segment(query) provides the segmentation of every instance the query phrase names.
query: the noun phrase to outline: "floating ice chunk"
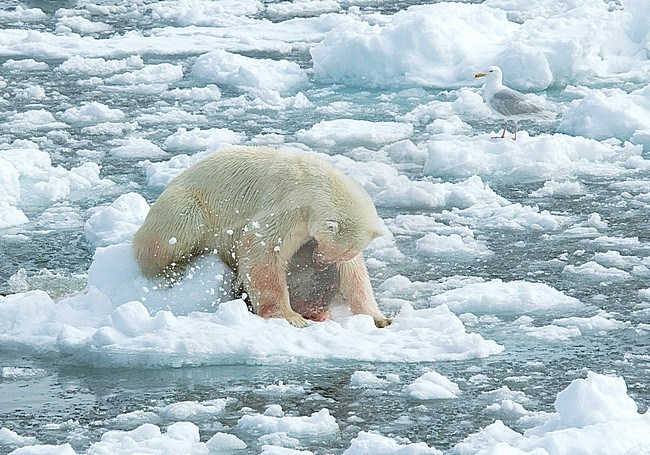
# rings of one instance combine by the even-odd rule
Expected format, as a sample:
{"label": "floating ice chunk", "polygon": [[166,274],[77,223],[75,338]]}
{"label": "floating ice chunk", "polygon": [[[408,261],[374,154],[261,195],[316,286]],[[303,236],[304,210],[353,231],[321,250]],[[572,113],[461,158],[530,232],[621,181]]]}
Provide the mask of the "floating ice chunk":
{"label": "floating ice chunk", "polygon": [[[559,393],[555,402],[555,408],[558,414],[556,419],[541,427],[530,431],[530,434],[542,435],[551,429],[568,428],[583,428],[602,423],[607,424],[611,422],[622,421],[640,418],[637,405],[631,397],[627,395],[627,389],[624,379],[620,377],[612,377],[599,374],[593,372],[589,372],[586,379],[576,379],[564,390]],[[650,438],[650,433],[646,433],[646,438]]]}
{"label": "floating ice chunk", "polygon": [[177,131],[166,139],[163,145],[164,149],[171,152],[186,151],[192,152],[197,151],[212,151],[222,148],[227,145],[234,145],[242,143],[246,138],[246,133],[238,133],[226,128],[213,128],[205,130],[201,130],[197,128],[188,131],[186,128],[179,127]]}
{"label": "floating ice chunk", "polygon": [[548,313],[556,312],[561,313],[582,308],[580,301],[561,292],[543,283],[531,283],[522,281],[504,282],[499,279],[483,283],[472,283],[460,288],[447,291],[430,298],[430,303],[435,305],[444,304],[457,313],[469,312],[479,314],[516,315],[544,311]]}
{"label": "floating ice chunk", "polygon": [[[75,311],[69,304],[57,305],[44,291],[37,290],[0,297],[0,344],[9,347],[20,347],[44,353],[56,351],[57,338],[66,322],[78,324],[79,328],[75,329],[76,333],[88,335],[85,325],[92,319],[96,325],[99,321],[93,317],[104,318],[107,314],[100,298],[94,302],[95,306],[91,313],[84,310]],[[97,297],[91,294],[90,298]]]}
{"label": "floating ice chunk", "polygon": [[611,377],[589,372],[586,379],[576,379],[564,390],[559,393],[555,402],[556,413],[550,416],[545,423],[528,430],[523,434],[513,431],[499,421],[468,437],[454,447],[454,451],[465,454],[481,454],[488,450],[516,454],[543,454],[568,455],[579,453],[587,453],[591,455],[634,454],[645,453],[650,446],[650,413],[638,414],[636,404],[627,394],[625,382],[621,377]]}
{"label": "floating ice chunk", "polygon": [[620,82],[635,80],[642,81],[650,68],[646,53],[643,48],[645,44],[634,42],[627,33],[632,17],[627,11],[614,10],[610,11],[607,4],[602,1],[596,4],[572,9],[550,17],[525,21],[510,37],[498,56],[494,60],[509,76],[507,85],[526,90],[542,90],[552,85],[564,85],[574,83],[591,83],[595,81]]}
{"label": "floating ice chunk", "polygon": [[289,94],[298,90],[306,84],[308,79],[305,71],[296,63],[283,60],[257,59],[251,58],[221,50],[217,50],[198,57],[191,71],[193,77],[203,82],[225,85],[244,91],[258,92],[268,90],[285,94]]}
{"label": "floating ice chunk", "polygon": [[172,403],[164,407],[158,411],[160,415],[166,419],[176,421],[197,421],[212,418],[216,415],[223,413],[227,405],[227,399],[217,399],[204,402],[190,401]]}
{"label": "floating ice chunk", "polygon": [[424,163],[428,155],[426,151],[419,148],[410,140],[406,139],[406,140],[397,141],[382,147],[381,152],[384,152],[391,160],[397,164],[411,163],[422,164]]}
{"label": "floating ice chunk", "polygon": [[49,65],[44,62],[39,62],[33,59],[28,59],[16,60],[10,59],[5,62],[2,65],[3,68],[10,71],[24,71],[28,72],[37,71],[45,71],[49,69]]}
{"label": "floating ice chunk", "polygon": [[504,10],[508,13],[508,18],[516,22],[521,23],[529,19],[542,18],[548,18],[580,7],[599,8],[603,6],[601,0],[567,0],[560,2],[553,0],[540,0],[533,2],[522,2],[510,0],[487,0],[483,3],[487,6]]}
{"label": "floating ice chunk", "polygon": [[459,116],[453,115],[446,119],[436,119],[426,127],[427,132],[434,134],[446,134],[450,135],[461,134],[466,134],[471,132],[472,128],[469,124],[463,122]]}
{"label": "floating ice chunk", "polygon": [[643,264],[643,259],[637,256],[624,256],[618,251],[609,250],[604,253],[598,252],[594,254],[594,260],[598,263],[606,267],[615,267],[621,269],[630,269],[635,266]]}
{"label": "floating ice chunk", "polygon": [[351,442],[350,447],[342,454],[347,455],[368,455],[366,454],[380,455],[442,455],[442,452],[430,447],[425,442],[415,443],[410,443],[402,441],[399,442],[393,439],[374,432],[369,432],[361,431]]}
{"label": "floating ice chunk", "polygon": [[575,327],[562,327],[555,325],[545,325],[547,326],[535,327],[525,327],[524,329],[527,334],[533,337],[550,342],[561,341],[566,341],[574,337],[580,336],[582,334],[579,328]]}
{"label": "floating ice chunk", "polygon": [[254,434],[268,434],[272,433],[283,432],[292,437],[321,437],[338,434],[340,430],[335,418],[331,416],[328,409],[324,408],[308,417],[302,416],[298,417],[288,416],[281,416],[279,417],[262,414],[246,415],[242,416],[235,427],[238,430]]}
{"label": "floating ice chunk", "polygon": [[96,124],[103,122],[118,122],[123,120],[125,116],[121,110],[117,109],[112,109],[102,103],[96,102],[85,103],[82,107],[68,109],[60,116],[62,120],[73,126],[86,126]]}
{"label": "floating ice chunk", "polygon": [[145,199],[140,195],[135,193],[127,193],[120,196],[108,207],[94,209],[94,212],[86,222],[84,228],[84,233],[89,242],[96,247],[122,243],[129,241],[135,232],[143,222],[149,210],[149,206]]}
{"label": "floating ice chunk", "polygon": [[540,197],[568,197],[585,194],[586,190],[580,182],[574,181],[558,182],[554,180],[550,180],[545,182],[543,187],[531,193],[531,197],[539,198]]}
{"label": "floating ice chunk", "polygon": [[160,97],[179,100],[196,101],[216,101],[221,99],[221,90],[215,84],[210,84],[205,87],[195,87],[184,89],[178,88],[161,93]]}
{"label": "floating ice chunk", "polygon": [[232,451],[244,450],[247,446],[246,443],[233,434],[217,432],[205,443],[211,454],[228,453],[232,453]]}
{"label": "floating ice chunk", "polygon": [[122,145],[112,149],[109,153],[115,157],[132,159],[147,158],[159,158],[168,156],[167,152],[166,152],[159,147],[148,140],[143,138],[132,138],[122,141]]}
{"label": "floating ice chunk", "polygon": [[152,17],[183,27],[194,25],[198,26],[219,27],[237,25],[250,22],[245,16],[254,15],[263,11],[266,6],[259,0],[222,0],[216,3],[211,1],[202,1],[183,0],[176,2],[163,2],[151,4]]}
{"label": "floating ice chunk", "polygon": [[451,257],[460,259],[471,260],[492,255],[493,253],[485,244],[474,239],[472,235],[462,236],[457,234],[445,235],[440,235],[436,233],[428,233],[422,238],[417,240],[416,245],[417,252],[426,257]]}
{"label": "floating ice chunk", "polygon": [[182,65],[177,65],[166,63],[154,65],[147,65],[142,68],[125,73],[112,76],[104,81],[109,84],[124,85],[134,85],[143,84],[147,85],[156,84],[166,84],[180,81],[183,77],[183,70]]}
{"label": "floating ice chunk", "polygon": [[350,387],[367,388],[379,388],[386,387],[390,382],[384,379],[378,377],[372,373],[367,371],[355,371],[352,375],[350,379]]}
{"label": "floating ice chunk", "polygon": [[[230,301],[231,285],[230,287],[231,270],[215,256],[209,255],[201,257],[190,266],[184,278],[171,287],[162,282],[148,280],[142,276],[130,244],[123,243],[97,249],[88,273],[89,285],[102,292],[116,306],[135,300],[143,302],[150,311],[157,311],[163,309],[172,309],[176,315],[191,313],[193,311],[212,311],[220,301]],[[126,229],[137,229],[136,225],[127,223],[120,237],[127,236]],[[106,241],[108,237],[102,236],[102,241]]]}
{"label": "floating ice chunk", "polygon": [[457,97],[453,102],[436,100],[416,106],[413,110],[403,115],[397,116],[396,120],[404,122],[412,123],[416,125],[427,125],[433,122],[437,119],[449,119],[453,117],[458,117],[462,119],[470,118],[479,119],[483,119],[492,115],[492,112],[485,103],[483,98],[475,89],[465,88],[449,92],[452,97],[454,93]]}
{"label": "floating ice chunk", "polygon": [[128,70],[139,69],[143,67],[144,63],[142,59],[138,54],[133,56],[119,60],[106,60],[103,58],[87,58],[79,56],[72,56],[55,69],[64,73],[73,74],[83,74],[91,76],[101,76],[103,77]]}
{"label": "floating ice chunk", "polygon": [[152,424],[159,424],[161,420],[159,415],[150,411],[136,410],[136,411],[120,414],[109,421],[122,429],[132,429],[147,423]]}
{"label": "floating ice chunk", "polygon": [[602,281],[617,282],[624,281],[632,277],[628,272],[614,267],[606,267],[594,261],[590,261],[581,265],[577,266],[569,264],[564,267],[563,272],[564,274],[593,280]]}
{"label": "floating ice chunk", "polygon": [[508,21],[505,12],[480,5],[470,5],[455,3],[441,3],[436,5],[414,6],[393,15],[388,23],[373,25],[360,20],[345,24],[327,34],[324,40],[310,50],[314,63],[314,74],[317,81],[332,83],[341,83],[358,86],[383,87],[393,87],[397,85],[412,85],[450,87],[463,85],[461,81],[469,79],[471,71],[466,62],[487,66],[488,61],[518,27]]}
{"label": "floating ice chunk", "polygon": [[94,22],[80,16],[68,16],[59,18],[58,25],[66,27],[76,33],[85,34],[91,34],[112,31],[113,27],[110,25],[103,22]]}
{"label": "floating ice chunk", "polygon": [[[0,229],[3,229],[28,223],[29,220],[22,210],[9,204],[8,202],[0,200]],[[0,167],[2,164],[0,161]],[[1,180],[1,174],[0,177]]]}
{"label": "floating ice chunk", "polygon": [[300,395],[305,394],[310,387],[307,382],[303,385],[295,384],[284,384],[284,382],[280,380],[277,384],[273,384],[261,387],[261,388],[255,391],[258,393],[264,395],[269,395],[273,396],[278,395]]}
{"label": "floating ice chunk", "polygon": [[39,22],[47,19],[47,15],[40,8],[32,8],[24,9],[21,5],[17,5],[11,10],[4,10],[0,11],[0,21],[4,23],[11,22]]}
{"label": "floating ice chunk", "polygon": [[639,145],[642,145],[645,151],[650,151],[650,129],[645,129],[641,130],[637,130],[630,139],[631,143]]}
{"label": "floating ice chunk", "polygon": [[457,398],[460,393],[460,389],[457,384],[453,382],[446,377],[434,371],[430,371],[417,378],[413,383],[404,387],[404,392],[413,398],[421,400],[444,399]]}
{"label": "floating ice chunk", "polygon": [[618,330],[623,328],[629,326],[629,323],[617,320],[611,317],[607,313],[599,314],[587,318],[572,317],[557,319],[553,320],[553,324],[564,327],[571,328],[578,328],[581,333],[604,333],[613,330]]}
{"label": "floating ice chunk", "polygon": [[17,446],[32,445],[37,444],[37,439],[33,437],[27,437],[21,436],[15,432],[7,428],[3,427],[0,430],[0,446],[10,446],[8,445]]}
{"label": "floating ice chunk", "polygon": [[48,374],[46,370],[38,368],[10,367],[2,367],[0,370],[0,378],[7,380],[28,380],[38,378],[46,377]]}
{"label": "floating ice chunk", "polygon": [[60,445],[41,445],[39,444],[21,448],[15,450],[10,453],[10,455],[79,455],[72,447],[69,443],[67,443]]}
{"label": "floating ice chunk", "polygon": [[30,85],[22,89],[16,90],[16,97],[20,99],[31,101],[42,100],[46,98],[46,93],[43,87],[36,85]]}
{"label": "floating ice chunk", "polygon": [[499,403],[494,403],[486,407],[485,411],[496,414],[511,418],[516,417],[526,416],[531,414],[531,412],[525,409],[523,405],[511,400],[504,400]]}
{"label": "floating ice chunk", "polygon": [[602,140],[614,137],[623,140],[629,140],[638,132],[650,129],[650,85],[644,88],[634,91],[629,94],[619,89],[605,89],[591,92],[584,99],[572,101],[568,109],[564,114],[558,127],[558,131],[574,135],[579,135],[595,139]]}
{"label": "floating ice chunk", "polygon": [[[41,204],[45,201],[54,201],[64,198],[68,198],[72,190],[85,190],[111,186],[113,182],[107,179],[101,179],[99,175],[100,169],[96,163],[89,162],[68,170],[60,166],[52,167],[51,159],[48,153],[38,149],[37,145],[28,141],[15,141],[9,149],[0,150],[0,164],[6,165],[0,168],[0,183],[6,183],[4,190],[0,185],[0,200],[5,199],[11,204],[16,204],[20,195],[20,203],[32,203]],[[16,191],[16,170],[19,177],[19,192]]]}
{"label": "floating ice chunk", "polygon": [[191,422],[177,422],[167,427],[166,432],[162,433],[160,427],[152,424],[145,424],[131,431],[125,431],[115,430],[104,433],[100,441],[95,443],[90,447],[89,452],[97,454],[154,453],[158,455],[175,455],[183,453],[190,453],[200,455],[208,455],[208,449],[205,443],[200,442],[199,428]]}
{"label": "floating ice chunk", "polygon": [[404,140],[413,134],[413,126],[409,124],[392,122],[373,122],[361,120],[345,119],[337,119],[335,120],[324,120],[307,130],[300,130],[296,135],[298,140],[308,145],[347,146],[359,146],[363,145],[376,146]]}
{"label": "floating ice chunk", "polygon": [[[242,301],[222,302],[215,313],[192,313],[187,316],[177,316],[164,310],[151,317],[139,302],[130,302],[118,308],[86,339],[73,331],[58,338],[67,353],[78,362],[88,362],[98,365],[121,365],[140,366],[229,364],[254,361],[270,363],[283,362],[288,358],[315,359],[342,359],[368,361],[416,362],[484,357],[501,351],[503,347],[474,333],[467,333],[461,321],[450,313],[444,305],[433,309],[417,310],[407,307],[394,317],[394,323],[387,329],[377,329],[369,316],[355,316],[336,321],[310,324],[306,329],[297,330],[282,319],[264,319],[250,313]],[[183,306],[185,302],[173,300],[169,306]],[[82,296],[76,297],[77,305],[82,305],[86,297]],[[34,332],[39,333],[39,323],[30,326]],[[69,323],[75,324],[74,312],[69,318]],[[7,318],[13,317],[13,310],[5,313]],[[412,343],[416,333],[417,344]],[[51,334],[42,338],[47,341]]]}
{"label": "floating ice chunk", "polygon": [[413,181],[398,172],[394,167],[387,164],[375,162],[358,162],[340,155],[336,155],[326,159],[336,166],[363,186],[373,198],[375,204],[381,207],[418,209],[445,208],[457,207],[466,208],[479,203],[494,203],[500,205],[507,205],[508,201],[497,194],[477,176],[473,176],[457,183],[436,183],[428,181]]}
{"label": "floating ice chunk", "polygon": [[483,136],[475,137],[454,137],[440,136],[426,143],[429,155],[424,168],[424,173],[435,177],[468,177],[472,175],[488,176],[508,181],[528,181],[547,180],[578,175],[615,175],[629,172],[630,166],[635,167],[629,160],[634,157],[642,160],[637,164],[641,168],[647,164],[641,157],[642,147],[627,143],[621,146],[601,142],[581,137],[575,137],[558,134],[530,137],[524,132],[520,132],[519,141],[495,141]]}
{"label": "floating ice chunk", "polygon": [[7,117],[7,122],[3,124],[5,128],[14,133],[40,131],[46,131],[69,128],[67,124],[57,121],[51,113],[43,109],[36,110],[31,110],[24,112],[12,114]]}
{"label": "floating ice chunk", "polygon": [[266,5],[266,12],[272,16],[287,17],[316,16],[321,14],[339,12],[341,9],[341,5],[335,0],[299,0],[295,2],[290,2],[270,3]]}

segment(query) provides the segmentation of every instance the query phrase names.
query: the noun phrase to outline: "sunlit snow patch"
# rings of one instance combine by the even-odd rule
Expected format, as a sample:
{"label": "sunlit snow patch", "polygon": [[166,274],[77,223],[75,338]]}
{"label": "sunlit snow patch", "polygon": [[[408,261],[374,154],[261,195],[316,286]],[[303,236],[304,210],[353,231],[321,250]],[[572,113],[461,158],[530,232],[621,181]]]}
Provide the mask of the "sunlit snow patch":
{"label": "sunlit snow patch", "polygon": [[429,299],[430,303],[436,305],[444,304],[456,312],[469,312],[477,314],[518,315],[543,311],[547,314],[564,314],[569,311],[583,308],[583,304],[578,300],[563,293],[543,283],[534,283],[522,281],[504,282],[500,278],[483,283],[472,283],[460,288],[450,290],[434,296]]}
{"label": "sunlit snow patch", "polygon": [[502,346],[475,333],[467,333],[461,320],[444,305],[429,309],[416,310],[406,303],[388,328],[378,329],[369,315],[343,317],[297,329],[282,319],[263,319],[249,312],[242,300],[226,301],[229,290],[228,270],[215,256],[207,256],[200,259],[185,279],[170,288],[150,282],[140,275],[130,244],[120,244],[98,249],[89,269],[89,292],[54,302],[42,290],[0,297],[0,345],[37,351],[59,351],[71,362],[107,367],[118,366],[156,367],[256,363],[281,363],[297,360],[342,360],[396,362],[417,362],[482,358],[502,351]]}
{"label": "sunlit snow patch", "polygon": [[526,132],[520,132],[517,141],[495,141],[488,136],[468,137],[439,135],[426,143],[429,155],[424,168],[424,173],[431,176],[449,178],[469,177],[473,175],[485,176],[511,181],[537,181],[584,175],[623,175],[633,169],[644,169],[648,167],[648,162],[642,158],[643,147],[630,144],[615,145],[581,137],[568,136],[559,134],[530,137]]}
{"label": "sunlit snow patch", "polygon": [[467,438],[454,447],[454,452],[468,455],[488,453],[537,454],[570,455],[574,454],[607,455],[642,454],[647,453],[650,448],[650,411],[639,415],[637,405],[627,393],[625,381],[619,377],[611,377],[589,372],[587,378],[574,380],[566,389],[559,393],[555,402],[556,413],[545,423],[530,429],[521,434],[507,427],[499,420]]}

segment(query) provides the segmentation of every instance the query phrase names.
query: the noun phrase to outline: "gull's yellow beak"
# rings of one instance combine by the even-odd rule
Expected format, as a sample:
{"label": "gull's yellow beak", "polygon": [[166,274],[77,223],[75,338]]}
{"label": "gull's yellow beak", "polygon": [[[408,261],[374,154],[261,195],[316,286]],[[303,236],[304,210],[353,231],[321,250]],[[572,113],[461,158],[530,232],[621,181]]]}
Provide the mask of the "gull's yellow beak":
{"label": "gull's yellow beak", "polygon": [[487,75],[484,73],[478,73],[473,77],[478,78],[484,77]]}

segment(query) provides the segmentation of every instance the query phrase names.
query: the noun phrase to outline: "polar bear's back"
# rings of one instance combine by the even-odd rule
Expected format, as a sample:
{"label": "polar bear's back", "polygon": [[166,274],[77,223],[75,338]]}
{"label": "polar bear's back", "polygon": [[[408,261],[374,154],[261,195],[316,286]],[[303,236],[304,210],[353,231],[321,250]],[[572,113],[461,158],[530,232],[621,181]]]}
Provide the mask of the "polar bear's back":
{"label": "polar bear's back", "polygon": [[279,204],[283,198],[291,201],[291,205],[307,204],[312,205],[324,187],[337,192],[346,193],[363,191],[355,182],[324,160],[314,155],[267,147],[252,147],[243,146],[229,148],[215,153],[197,163],[172,180],[168,188],[181,187],[214,205],[226,200],[244,212],[257,212],[267,203]]}

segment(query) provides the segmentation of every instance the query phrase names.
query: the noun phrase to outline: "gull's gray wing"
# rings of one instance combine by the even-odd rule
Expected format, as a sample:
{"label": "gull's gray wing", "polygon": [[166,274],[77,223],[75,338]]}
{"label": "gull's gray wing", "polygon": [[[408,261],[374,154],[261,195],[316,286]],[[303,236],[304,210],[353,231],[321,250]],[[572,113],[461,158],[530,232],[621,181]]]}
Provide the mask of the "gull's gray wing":
{"label": "gull's gray wing", "polygon": [[511,89],[505,88],[494,93],[491,103],[491,107],[498,113],[504,116],[519,116],[534,115],[545,111],[543,108],[535,104],[524,95],[521,93]]}

